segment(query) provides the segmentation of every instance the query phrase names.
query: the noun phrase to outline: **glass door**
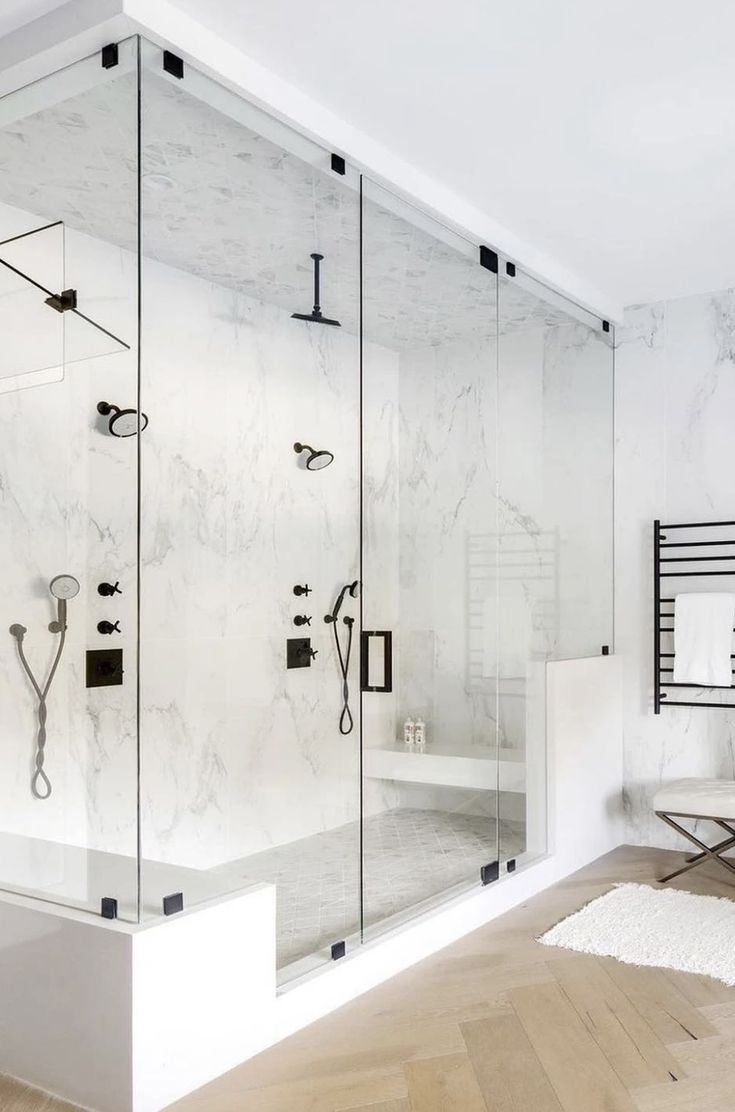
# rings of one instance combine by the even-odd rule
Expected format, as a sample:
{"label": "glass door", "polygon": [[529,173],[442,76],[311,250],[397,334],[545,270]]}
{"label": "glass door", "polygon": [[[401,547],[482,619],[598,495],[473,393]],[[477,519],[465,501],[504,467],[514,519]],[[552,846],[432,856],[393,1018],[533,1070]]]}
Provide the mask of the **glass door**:
{"label": "glass door", "polygon": [[480,251],[371,182],[363,181],[363,335],[362,364],[363,476],[363,632],[362,636],[363,906],[365,933],[395,922],[459,885],[494,879],[498,871],[497,648],[497,280],[495,255]]}
{"label": "glass door", "polygon": [[328,154],[186,64],[172,74],[159,48],[143,42],[141,161],[143,289],[141,408],[150,421],[141,434],[141,776],[142,916],[160,916],[164,897],[181,891],[185,907],[260,882],[275,884],[277,892],[277,962],[284,980],[331,959],[359,932],[359,685],[358,680],[359,500],[359,194],[346,176],[333,169]]}

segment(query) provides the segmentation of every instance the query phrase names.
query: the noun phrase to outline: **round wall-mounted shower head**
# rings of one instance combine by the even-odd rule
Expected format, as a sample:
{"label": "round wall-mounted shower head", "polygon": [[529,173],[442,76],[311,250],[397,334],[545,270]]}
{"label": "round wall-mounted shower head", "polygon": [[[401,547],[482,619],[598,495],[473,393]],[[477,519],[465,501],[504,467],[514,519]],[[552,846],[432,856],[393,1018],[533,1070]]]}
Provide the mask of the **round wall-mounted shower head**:
{"label": "round wall-mounted shower head", "polygon": [[298,454],[305,452],[309,453],[305,461],[305,468],[312,471],[320,470],[328,466],[334,459],[334,455],[330,452],[326,450],[316,450],[308,445],[297,442],[294,445],[294,451]]}
{"label": "round wall-mounted shower head", "polygon": [[65,601],[76,597],[80,590],[80,585],[77,579],[73,576],[69,574],[60,574],[53,578],[50,583],[49,588],[52,595],[58,600]]}
{"label": "round wall-mounted shower head", "polygon": [[[122,409],[108,402],[102,401],[97,404],[97,410],[100,415],[110,418],[108,425],[108,431],[114,436],[122,438],[136,435],[139,428],[138,411],[132,408]],[[148,424],[148,417],[142,412],[140,418],[140,431],[144,430]]]}

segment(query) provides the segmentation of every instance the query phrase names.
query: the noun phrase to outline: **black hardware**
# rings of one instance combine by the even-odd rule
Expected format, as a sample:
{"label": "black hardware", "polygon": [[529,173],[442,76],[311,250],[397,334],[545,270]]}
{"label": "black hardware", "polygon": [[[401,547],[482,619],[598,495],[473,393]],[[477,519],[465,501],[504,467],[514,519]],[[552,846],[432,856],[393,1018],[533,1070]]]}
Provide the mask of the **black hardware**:
{"label": "black hardware", "polygon": [[346,171],[346,163],[344,157],[332,152],[331,157],[331,167],[332,171],[340,175],[344,175]]}
{"label": "black hardware", "polygon": [[60,313],[77,309],[77,291],[74,289],[69,289],[62,291],[59,295],[52,294],[45,299],[45,303],[55,310]]}
{"label": "black hardware", "polygon": [[358,598],[359,582],[360,581],[356,580],[342,587],[336,601],[332,611],[330,614],[325,615],[324,619],[325,623],[330,624],[336,623],[340,611],[347,593],[353,598]]}
{"label": "black hardware", "polygon": [[516,869],[516,859],[511,859],[506,862],[506,868],[508,873],[513,873]]}
{"label": "black hardware", "polygon": [[[662,634],[672,634],[674,630],[674,612],[664,608],[675,605],[675,595],[661,596],[661,581],[665,578],[699,577],[705,579],[716,576],[735,576],[735,566],[726,571],[721,568],[708,569],[711,562],[728,564],[735,560],[735,554],[682,556],[670,555],[662,558],[660,550],[722,547],[735,546],[735,540],[727,537],[721,540],[668,540],[669,530],[689,530],[735,528],[735,521],[696,522],[663,524],[657,519],[654,524],[654,713],[659,714],[662,706],[698,707],[727,709],[735,707],[735,701],[717,702],[670,700],[666,689],[677,688],[724,690],[733,691],[733,686],[678,683],[662,678],[673,674],[673,668],[663,665],[664,660],[673,660],[674,652],[662,651]],[[661,570],[663,565],[700,564],[700,570]],[[731,654],[731,660],[735,662],[735,654]]]}
{"label": "black hardware", "polygon": [[485,246],[481,245],[479,249],[480,259],[480,265],[493,273],[498,274],[498,256],[496,252]]}
{"label": "black hardware", "polygon": [[317,450],[309,445],[296,441],[293,446],[295,452],[300,455],[304,452],[308,453],[305,463],[306,470],[317,471],[323,469],[331,463],[334,459],[334,454],[327,450]]}
{"label": "black hardware", "polygon": [[311,626],[311,617],[304,615],[296,615],[293,620],[294,625],[298,626],[298,627],[306,625]]}
{"label": "black hardware", "polygon": [[97,625],[97,629],[100,634],[109,635],[116,632],[120,633],[119,621],[112,623],[106,620],[102,620]]}
{"label": "black hardware", "polygon": [[183,79],[184,75],[184,63],[182,59],[170,51],[164,49],[163,56],[163,70],[178,79]]}
{"label": "black hardware", "polygon": [[[33,278],[8,262],[4,259],[0,259],[0,266],[21,277],[33,287],[46,294],[45,303],[59,312],[63,312],[69,309],[91,326],[109,337],[129,351],[131,346],[98,323],[79,311],[76,305],[76,290],[66,290],[59,294],[55,294]],[[2,242],[10,242],[6,240]]]}
{"label": "black hardware", "polygon": [[116,898],[104,897],[101,900],[101,908],[100,913],[103,918],[113,920],[118,918],[118,902]]}
{"label": "black hardware", "polygon": [[119,61],[119,51],[117,43],[111,43],[103,46],[101,53],[101,64],[103,68],[108,69],[112,68],[118,65]]}
{"label": "black hardware", "polygon": [[[361,690],[365,692],[383,692],[387,693],[392,691],[392,631],[365,631],[361,632],[361,660],[360,664],[361,680]],[[372,638],[382,638],[384,643],[383,650],[384,675],[382,684],[369,684],[370,670],[369,664],[370,642]]]}
{"label": "black hardware", "polygon": [[606,320],[602,320],[602,328],[603,332],[608,333],[610,332],[610,322]]}
{"label": "black hardware", "polygon": [[314,273],[313,284],[314,291],[313,300],[313,307],[311,313],[292,313],[292,319],[295,319],[339,327],[341,326],[339,321],[335,319],[326,318],[321,311],[320,298],[320,263],[324,260],[324,256],[314,251],[310,256],[313,261],[313,269]]}
{"label": "black hardware", "polygon": [[331,960],[338,960],[344,957],[346,953],[346,941],[339,941],[331,945]]}
{"label": "black hardware", "polygon": [[505,267],[507,276],[510,277],[516,277],[516,265],[510,261],[506,261]]}
{"label": "black hardware", "polygon": [[482,885],[485,886],[494,881],[498,880],[499,876],[499,861],[494,861],[481,867],[480,872],[480,877]]}
{"label": "black hardware", "polygon": [[310,667],[311,661],[316,654],[316,651],[311,649],[311,645],[310,638],[287,638],[286,664],[288,669]]}
{"label": "black hardware", "polygon": [[296,596],[308,596],[312,590],[307,583],[304,585],[295,585],[293,588],[293,594]]}
{"label": "black hardware", "polygon": [[164,897],[163,900],[163,915],[168,916],[181,912],[184,905],[182,892],[177,892]]}
{"label": "black hardware", "polygon": [[116,581],[114,585],[106,582],[103,582],[98,585],[97,590],[99,595],[105,597],[110,597],[116,594],[122,594],[119,585],[119,581]]}
{"label": "black hardware", "polygon": [[123,665],[123,651],[120,647],[114,649],[86,650],[86,688],[122,685],[124,672]]}
{"label": "black hardware", "polygon": [[602,645],[601,648],[601,655],[605,656],[609,655],[609,646],[607,645]]}

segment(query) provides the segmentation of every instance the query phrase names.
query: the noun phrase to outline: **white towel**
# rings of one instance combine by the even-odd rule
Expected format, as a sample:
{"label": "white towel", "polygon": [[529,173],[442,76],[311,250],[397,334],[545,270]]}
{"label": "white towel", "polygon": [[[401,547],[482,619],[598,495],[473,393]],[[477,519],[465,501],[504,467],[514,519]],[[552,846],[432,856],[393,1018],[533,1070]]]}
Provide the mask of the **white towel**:
{"label": "white towel", "polygon": [[731,654],[735,619],[735,593],[702,593],[678,594],[675,599],[674,628],[674,682],[711,686],[732,686]]}

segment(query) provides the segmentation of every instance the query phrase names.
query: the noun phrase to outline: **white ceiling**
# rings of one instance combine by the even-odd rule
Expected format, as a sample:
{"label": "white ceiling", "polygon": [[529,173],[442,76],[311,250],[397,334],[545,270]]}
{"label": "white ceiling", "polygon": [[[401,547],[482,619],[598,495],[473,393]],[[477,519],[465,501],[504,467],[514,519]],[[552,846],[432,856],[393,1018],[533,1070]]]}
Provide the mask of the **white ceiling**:
{"label": "white ceiling", "polygon": [[[449,7],[441,0],[308,0],[207,0],[172,0],[175,5],[463,197],[515,233],[618,300],[630,303],[726,287],[735,283],[735,67],[735,7],[730,0],[554,0],[457,0]],[[0,33],[27,7],[32,17],[54,5],[37,0],[3,0]]]}

